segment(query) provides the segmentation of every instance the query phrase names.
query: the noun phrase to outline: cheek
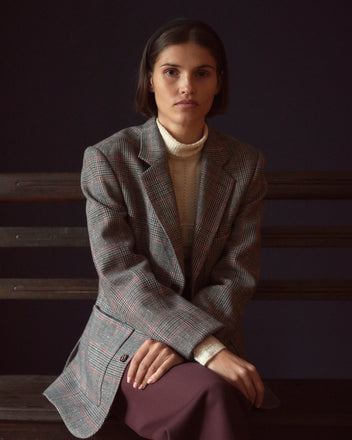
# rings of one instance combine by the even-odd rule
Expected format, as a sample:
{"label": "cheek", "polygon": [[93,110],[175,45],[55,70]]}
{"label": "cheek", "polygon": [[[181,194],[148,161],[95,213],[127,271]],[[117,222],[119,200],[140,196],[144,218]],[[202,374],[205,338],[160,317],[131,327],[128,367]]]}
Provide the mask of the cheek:
{"label": "cheek", "polygon": [[213,89],[213,97],[219,93],[221,88],[221,85],[218,81],[214,84]]}
{"label": "cheek", "polygon": [[208,102],[211,102],[212,103],[217,93],[217,89],[215,88],[212,89],[212,90],[208,92]]}
{"label": "cheek", "polygon": [[165,94],[165,92],[159,88],[154,94],[155,101],[157,106],[159,110],[166,107],[169,100]]}
{"label": "cheek", "polygon": [[158,84],[154,91],[155,95],[155,98],[161,101],[166,101],[172,97],[173,95],[173,88],[166,84]]}
{"label": "cheek", "polygon": [[217,83],[212,82],[209,84],[208,82],[207,86],[206,84],[203,90],[203,95],[205,99],[207,102],[212,101],[217,94],[218,92],[218,87]]}

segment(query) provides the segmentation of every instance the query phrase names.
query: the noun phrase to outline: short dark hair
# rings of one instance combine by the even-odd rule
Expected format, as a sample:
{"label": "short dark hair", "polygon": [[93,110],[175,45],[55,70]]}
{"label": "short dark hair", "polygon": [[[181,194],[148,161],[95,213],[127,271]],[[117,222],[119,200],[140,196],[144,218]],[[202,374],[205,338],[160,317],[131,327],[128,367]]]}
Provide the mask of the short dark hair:
{"label": "short dark hair", "polygon": [[213,104],[208,114],[210,116],[224,113],[227,107],[229,86],[228,83],[228,68],[227,59],[223,43],[211,26],[204,22],[197,20],[180,18],[171,21],[159,28],[149,39],[144,49],[139,68],[138,80],[135,101],[135,105],[136,111],[147,117],[157,116],[158,110],[155,102],[154,95],[150,90],[150,77],[154,69],[155,63],[161,52],[167,47],[171,45],[187,43],[189,41],[204,47],[208,49],[216,61],[218,78],[221,78],[221,83],[220,90],[214,98]]}

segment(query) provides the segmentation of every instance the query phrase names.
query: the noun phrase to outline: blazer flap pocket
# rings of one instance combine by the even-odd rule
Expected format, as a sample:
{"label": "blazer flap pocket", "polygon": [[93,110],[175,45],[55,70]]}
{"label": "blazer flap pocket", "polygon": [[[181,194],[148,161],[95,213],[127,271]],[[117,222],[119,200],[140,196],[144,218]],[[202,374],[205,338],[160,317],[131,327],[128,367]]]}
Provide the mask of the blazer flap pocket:
{"label": "blazer flap pocket", "polygon": [[73,360],[74,368],[77,370],[80,377],[80,382],[88,397],[97,405],[101,405],[101,396],[102,384],[109,364],[121,346],[128,338],[134,330],[131,326],[112,317],[103,312],[97,305],[95,305],[84,332],[81,338],[78,354]]}

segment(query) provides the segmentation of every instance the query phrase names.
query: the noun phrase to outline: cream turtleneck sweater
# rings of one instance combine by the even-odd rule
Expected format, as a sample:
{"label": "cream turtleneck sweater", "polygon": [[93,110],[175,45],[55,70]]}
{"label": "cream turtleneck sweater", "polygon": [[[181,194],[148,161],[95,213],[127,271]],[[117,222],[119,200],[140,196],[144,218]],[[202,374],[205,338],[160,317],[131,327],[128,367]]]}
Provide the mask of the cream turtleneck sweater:
{"label": "cream turtleneck sweater", "polygon": [[196,217],[198,195],[199,190],[201,151],[208,137],[208,127],[205,125],[203,136],[200,140],[192,144],[183,144],[174,139],[168,131],[157,121],[158,127],[168,152],[168,163],[172,181],[174,188],[180,221],[182,233],[185,259],[191,259],[193,236]]}
{"label": "cream turtleneck sweater", "polygon": [[[185,260],[191,260],[194,229],[196,219],[200,177],[200,166],[202,149],[208,137],[208,128],[205,124],[202,138],[196,142],[191,144],[183,144],[174,139],[168,131],[157,121],[157,125],[166,147],[168,154],[168,163],[177,203],[182,233]],[[193,353],[195,360],[204,366],[220,351],[226,347],[213,336],[209,336],[196,347]],[[186,269],[190,268],[190,264],[186,264]]]}

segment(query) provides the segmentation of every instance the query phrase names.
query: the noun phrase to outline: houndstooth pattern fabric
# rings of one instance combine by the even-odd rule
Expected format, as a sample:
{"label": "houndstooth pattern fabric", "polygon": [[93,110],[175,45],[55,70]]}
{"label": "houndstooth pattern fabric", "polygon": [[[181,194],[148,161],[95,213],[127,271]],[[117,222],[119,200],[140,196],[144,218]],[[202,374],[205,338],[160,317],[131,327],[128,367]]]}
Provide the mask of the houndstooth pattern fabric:
{"label": "houndstooth pattern fabric", "polygon": [[200,189],[191,266],[191,280],[187,288],[191,293],[191,301],[182,296],[186,286],[182,237],[173,187],[168,167],[166,150],[153,117],[142,126],[127,128],[85,151],[81,183],[86,200],[87,221],[92,255],[99,278],[99,290],[97,300],[85,329],[63,372],[44,394],[57,408],[70,431],[78,438],[90,437],[100,428],[108,414],[124,370],[132,356],[147,338],[164,342],[186,359],[191,361],[193,349],[207,336],[213,334],[233,352],[244,357],[241,322],[247,304],[255,290],[259,275],[260,233],[262,213],[262,200],[267,189],[263,171],[263,157],[259,151],[213,129],[209,129],[209,137],[204,147],[201,168]]}

